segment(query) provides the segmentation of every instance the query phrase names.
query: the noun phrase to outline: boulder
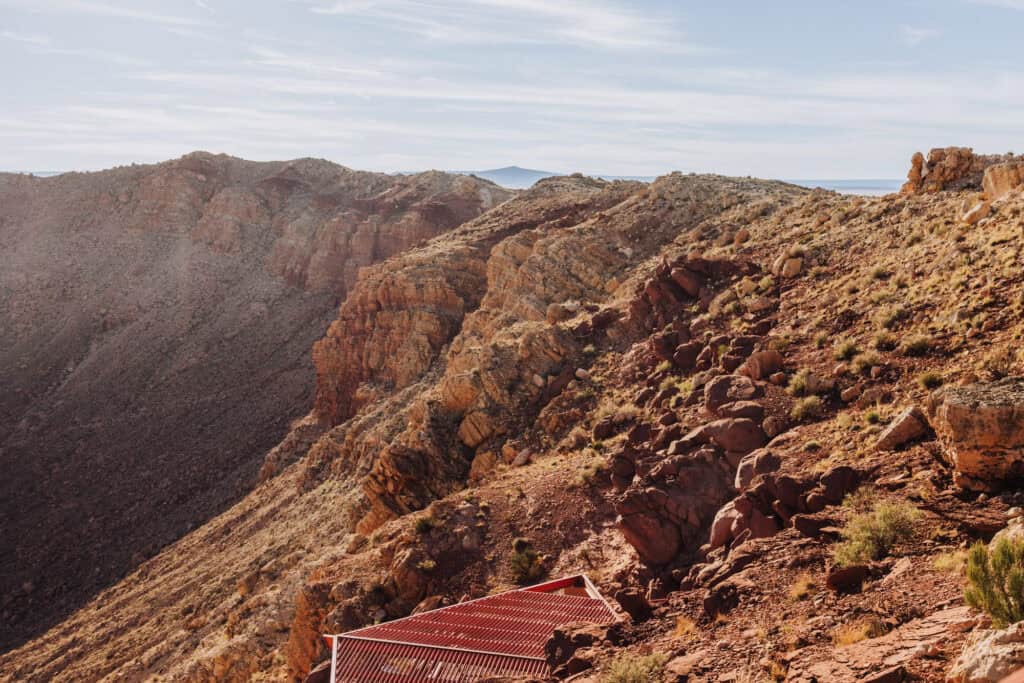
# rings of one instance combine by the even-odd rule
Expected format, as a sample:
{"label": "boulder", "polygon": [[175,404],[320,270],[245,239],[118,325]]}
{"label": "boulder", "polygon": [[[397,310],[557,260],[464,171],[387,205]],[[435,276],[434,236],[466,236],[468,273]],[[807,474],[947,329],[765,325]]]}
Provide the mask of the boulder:
{"label": "boulder", "polygon": [[696,298],[699,294],[702,283],[702,277],[696,273],[685,268],[675,268],[670,272],[670,276],[675,283],[691,298]]}
{"label": "boulder", "polygon": [[747,488],[756,476],[760,474],[766,474],[776,471],[781,464],[780,458],[766,449],[761,448],[749,453],[742,458],[737,468],[735,480],[735,488],[741,491]]}
{"label": "boulder", "polygon": [[676,347],[672,357],[672,361],[677,367],[683,370],[692,370],[696,365],[697,358],[704,346],[698,342],[687,342]]}
{"label": "boulder", "polygon": [[973,635],[948,673],[947,680],[951,683],[997,683],[1007,676],[1024,667],[1024,622],[1019,622],[1001,630],[983,630]]}
{"label": "boulder", "polygon": [[783,363],[783,358],[779,352],[774,350],[766,350],[753,352],[747,359],[736,371],[737,374],[744,375],[754,380],[764,380],[782,369]]}
{"label": "boulder", "polygon": [[832,590],[841,593],[854,593],[859,592],[864,581],[869,576],[870,572],[869,567],[865,565],[852,565],[852,566],[836,568],[829,573],[826,580],[826,585]]}
{"label": "boulder", "polygon": [[708,440],[726,451],[732,451],[745,454],[767,444],[768,438],[761,426],[752,420],[744,418],[727,418],[711,422],[698,429]]}
{"label": "boulder", "polygon": [[748,377],[741,375],[723,375],[712,379],[706,384],[704,392],[704,408],[711,413],[717,413],[718,409],[725,404],[748,400],[762,395],[763,391]]}
{"label": "boulder", "polygon": [[330,683],[331,665],[330,658],[315,666],[303,680],[303,683]]}
{"label": "boulder", "polygon": [[651,564],[664,564],[673,559],[681,549],[680,529],[672,522],[648,510],[629,514],[620,514],[617,524],[624,537],[637,551],[642,560]]}
{"label": "boulder", "polygon": [[1024,161],[1012,161],[993,165],[986,168],[983,177],[982,183],[987,200],[993,201],[1006,195],[1024,183]]}
{"label": "boulder", "polygon": [[474,455],[470,468],[469,477],[471,481],[479,481],[492,471],[497,464],[498,459],[495,453],[491,451],[483,451]]}
{"label": "boulder", "polygon": [[995,490],[1006,480],[1020,478],[1024,473],[1024,377],[1010,377],[998,381],[945,387],[935,392],[929,403],[930,421],[942,446],[944,455],[955,469],[954,479],[960,487],[976,490]]}
{"label": "boulder", "polygon": [[556,667],[569,661],[578,650],[591,647],[603,641],[607,634],[607,627],[587,622],[579,622],[560,626],[555,629],[545,645],[544,651],[546,660],[551,667]]}
{"label": "boulder", "polygon": [[613,596],[615,600],[626,613],[629,614],[633,621],[638,623],[649,619],[652,614],[652,610],[643,592],[635,588],[625,588],[616,592]]}
{"label": "boulder", "polygon": [[733,535],[733,528],[742,518],[741,513],[736,509],[735,501],[731,501],[722,507],[716,515],[711,527],[710,533],[709,544],[712,548],[717,548],[726,545],[731,539]]}
{"label": "boulder", "polygon": [[891,422],[882,432],[876,442],[875,446],[878,451],[889,451],[894,450],[928,433],[931,429],[926,417],[921,409],[915,406],[905,410],[895,418]]}
{"label": "boulder", "polygon": [[972,225],[977,223],[988,216],[991,210],[991,203],[988,201],[984,201],[977,204],[963,215],[962,220],[965,224]]}
{"label": "boulder", "polygon": [[717,414],[722,417],[747,418],[759,423],[763,420],[765,413],[765,409],[761,404],[754,401],[735,401],[737,402],[727,403],[719,407]]}

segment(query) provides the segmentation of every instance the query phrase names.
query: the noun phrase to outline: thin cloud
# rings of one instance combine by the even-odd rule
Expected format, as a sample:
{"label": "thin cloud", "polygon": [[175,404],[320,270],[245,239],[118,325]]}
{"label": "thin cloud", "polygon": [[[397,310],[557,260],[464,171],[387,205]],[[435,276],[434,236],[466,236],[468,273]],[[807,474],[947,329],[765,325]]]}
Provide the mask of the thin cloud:
{"label": "thin cloud", "polygon": [[917,47],[926,41],[937,37],[941,35],[940,31],[935,29],[905,25],[900,27],[900,36],[903,43],[910,47]]}
{"label": "thin cloud", "polygon": [[315,5],[310,8],[315,13],[356,18],[400,29],[430,40],[457,43],[544,43],[603,49],[651,49],[680,53],[706,51],[700,46],[690,43],[664,19],[616,5],[580,2],[576,0],[553,2],[542,0],[444,0],[427,4],[409,0],[345,0]]}
{"label": "thin cloud", "polygon": [[39,34],[27,34],[10,31],[0,31],[0,38],[13,41],[38,46],[44,46],[49,44],[50,40],[47,36]]}
{"label": "thin cloud", "polygon": [[197,26],[203,23],[192,18],[141,9],[136,6],[125,6],[87,0],[0,0],[0,6],[7,6],[32,11],[42,11],[60,13],[76,13],[107,17],[142,21],[172,26]]}
{"label": "thin cloud", "polygon": [[1024,10],[1024,0],[968,0],[973,4],[990,6],[1016,10]]}

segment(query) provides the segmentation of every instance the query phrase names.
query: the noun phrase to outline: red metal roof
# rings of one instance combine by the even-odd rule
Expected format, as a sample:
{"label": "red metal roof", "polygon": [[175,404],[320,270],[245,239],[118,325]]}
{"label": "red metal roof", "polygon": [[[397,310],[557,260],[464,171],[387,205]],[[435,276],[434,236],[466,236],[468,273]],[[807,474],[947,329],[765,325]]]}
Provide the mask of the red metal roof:
{"label": "red metal roof", "polygon": [[544,657],[544,645],[557,625],[575,622],[603,622],[615,620],[614,614],[586,577],[577,576],[482,598],[346,633],[333,637],[332,667],[334,683],[416,683],[420,682],[471,683],[487,676],[506,675],[545,675],[549,672]]}

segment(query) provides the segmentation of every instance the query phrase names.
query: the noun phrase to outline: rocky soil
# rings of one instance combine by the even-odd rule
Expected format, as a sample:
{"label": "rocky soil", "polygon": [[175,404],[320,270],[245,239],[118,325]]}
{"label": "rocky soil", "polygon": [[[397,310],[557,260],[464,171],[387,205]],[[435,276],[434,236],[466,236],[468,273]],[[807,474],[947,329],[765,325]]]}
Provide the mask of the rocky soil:
{"label": "rocky soil", "polygon": [[0,525],[4,529],[0,562],[0,645],[9,646],[51,624],[132,568],[223,510],[252,488],[264,455],[309,408],[315,377],[309,352],[362,267],[402,252],[503,202],[511,193],[481,180],[435,173],[404,177],[357,172],[318,159],[262,164],[198,152],[168,163],[46,178],[0,175],[0,485]]}
{"label": "rocky soil", "polygon": [[[481,595],[544,576],[585,572],[622,612],[618,624],[562,628],[550,650],[556,677],[599,682],[628,666],[663,681],[995,681],[1024,662],[1024,630],[998,628],[963,602],[965,547],[998,534],[1023,534],[1024,410],[1018,349],[1024,325],[1021,259],[1023,197],[1016,160],[951,148],[916,157],[903,193],[879,198],[850,197],[759,180],[673,174],[646,185],[572,177],[549,179],[461,226],[360,273],[313,353],[317,380],[310,413],[264,458],[258,487],[232,507],[163,550],[41,637],[0,657],[3,680],[300,680],[327,655],[319,637]],[[856,525],[880,509],[904,514],[905,531],[874,556],[839,562]]]}

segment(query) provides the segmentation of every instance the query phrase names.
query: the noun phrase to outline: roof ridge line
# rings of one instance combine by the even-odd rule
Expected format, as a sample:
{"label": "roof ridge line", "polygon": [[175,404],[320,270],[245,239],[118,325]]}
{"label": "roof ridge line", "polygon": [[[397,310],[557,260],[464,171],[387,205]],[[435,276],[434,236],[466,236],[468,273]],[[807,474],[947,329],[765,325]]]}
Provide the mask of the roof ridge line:
{"label": "roof ridge line", "polygon": [[331,636],[337,639],[348,639],[373,642],[387,643],[412,647],[417,647],[429,649],[437,649],[458,652],[466,652],[490,655],[500,657],[511,657],[515,658],[546,662],[546,658],[492,651],[418,643],[379,638],[375,638],[345,634]]}

